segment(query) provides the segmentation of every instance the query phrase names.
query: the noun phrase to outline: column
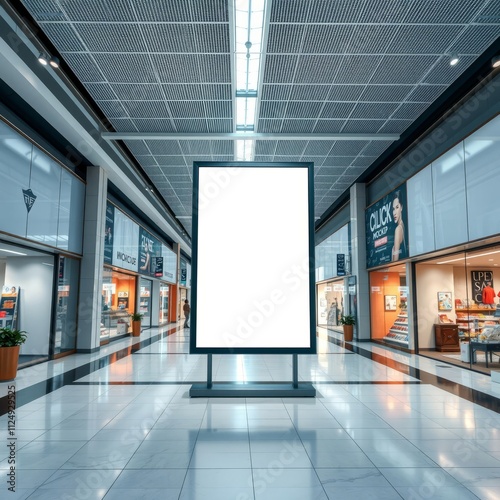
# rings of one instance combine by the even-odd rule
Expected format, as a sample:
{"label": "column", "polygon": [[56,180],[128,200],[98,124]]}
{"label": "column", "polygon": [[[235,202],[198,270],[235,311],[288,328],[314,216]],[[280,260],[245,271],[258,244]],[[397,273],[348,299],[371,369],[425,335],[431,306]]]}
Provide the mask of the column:
{"label": "column", "polygon": [[366,268],[366,254],[365,213],[366,203],[365,184],[357,183],[350,187],[350,220],[351,242],[351,275],[356,277],[357,320],[356,332],[357,336],[357,340],[364,341],[370,340],[370,310],[369,277]]}
{"label": "column", "polygon": [[107,193],[107,173],[100,167],[92,166],[87,168],[87,180],[84,221],[83,257],[81,265],[81,273],[79,293],[79,306],[77,348],[77,352],[93,352],[100,349],[100,334],[104,249],[104,239]]}

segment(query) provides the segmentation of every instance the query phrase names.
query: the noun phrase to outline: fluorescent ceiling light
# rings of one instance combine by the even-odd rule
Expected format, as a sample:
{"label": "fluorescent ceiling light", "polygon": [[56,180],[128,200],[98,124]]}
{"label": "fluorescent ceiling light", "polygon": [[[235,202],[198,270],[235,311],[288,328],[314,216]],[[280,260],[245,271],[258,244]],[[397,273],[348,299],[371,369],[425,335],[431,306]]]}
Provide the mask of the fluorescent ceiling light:
{"label": "fluorescent ceiling light", "polygon": [[[487,252],[475,255],[467,255],[467,259],[474,259],[476,258],[494,254],[500,253],[500,249],[495,251]],[[461,261],[465,259],[465,257],[459,257],[461,258],[457,258],[439,262],[436,263],[438,264],[445,264],[453,262]]]}
{"label": "fluorescent ceiling light", "polygon": [[14,254],[16,255],[27,256],[27,254],[25,253],[9,250],[1,248],[0,247],[0,251],[3,252]]}

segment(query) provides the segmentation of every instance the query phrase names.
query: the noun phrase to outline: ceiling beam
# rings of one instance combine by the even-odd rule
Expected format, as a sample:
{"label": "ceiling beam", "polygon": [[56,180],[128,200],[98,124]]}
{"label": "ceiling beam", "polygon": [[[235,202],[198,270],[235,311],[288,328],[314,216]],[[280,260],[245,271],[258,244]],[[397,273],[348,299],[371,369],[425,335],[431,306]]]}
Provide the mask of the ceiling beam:
{"label": "ceiling beam", "polygon": [[148,133],[134,132],[130,133],[114,132],[103,132],[101,136],[105,141],[127,140],[195,140],[200,141],[223,140],[261,140],[316,141],[332,140],[333,141],[397,141],[401,137],[397,134],[302,134],[258,133],[244,132],[246,133],[216,133],[212,134],[204,133]]}

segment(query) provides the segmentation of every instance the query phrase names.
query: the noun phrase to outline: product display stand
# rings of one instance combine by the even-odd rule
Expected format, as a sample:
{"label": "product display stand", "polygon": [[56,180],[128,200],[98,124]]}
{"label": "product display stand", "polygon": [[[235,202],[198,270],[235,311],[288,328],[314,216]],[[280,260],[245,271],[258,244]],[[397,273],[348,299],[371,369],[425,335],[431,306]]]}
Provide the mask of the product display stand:
{"label": "product display stand", "polygon": [[207,380],[206,384],[203,383],[193,384],[189,393],[191,397],[224,397],[228,398],[233,397],[315,397],[316,391],[311,383],[298,383],[298,354],[292,354],[292,373],[293,379],[291,383],[285,382],[218,382],[214,383],[212,380],[212,354],[208,354],[207,363]]}

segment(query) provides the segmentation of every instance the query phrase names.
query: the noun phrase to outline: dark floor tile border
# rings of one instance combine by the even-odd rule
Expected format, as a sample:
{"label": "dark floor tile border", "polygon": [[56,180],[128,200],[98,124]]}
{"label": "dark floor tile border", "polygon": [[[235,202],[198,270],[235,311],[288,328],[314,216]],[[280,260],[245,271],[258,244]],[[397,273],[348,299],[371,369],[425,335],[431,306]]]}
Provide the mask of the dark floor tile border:
{"label": "dark floor tile border", "polygon": [[[73,369],[61,374],[18,391],[16,389],[16,409],[50,393],[64,386],[72,384],[77,380],[126,357],[133,354],[137,351],[150,345],[159,340],[176,332],[178,328],[174,328],[167,331],[163,332],[141,341],[136,342],[129,346]],[[8,396],[0,397],[0,417],[8,412]],[[16,383],[15,380],[6,384],[15,387]]]}
{"label": "dark floor tile border", "polygon": [[[66,385],[86,384],[85,382],[77,383],[78,379],[116,362],[176,332],[177,327],[135,343],[127,347],[64,373],[16,392],[16,409]],[[326,334],[327,340],[331,343],[371,360],[418,379],[422,383],[432,385],[490,410],[500,413],[500,399],[495,397],[431,374],[424,371],[387,358],[381,355],[343,341]],[[0,398],[0,416],[8,413],[8,395]],[[364,384],[376,384],[378,381],[368,381]],[[115,385],[124,385],[128,383],[118,382]],[[182,382],[182,385],[188,385],[193,382]],[[322,382],[311,382],[319,385]],[[342,385],[347,382],[337,382]],[[358,382],[351,381],[352,385]],[[135,381],[130,384],[139,384]],[[151,385],[150,381],[144,384]],[[15,380],[10,385],[15,385]]]}
{"label": "dark floor tile border", "polygon": [[[153,381],[142,381],[138,382],[130,381],[113,381],[111,382],[74,382],[70,384],[74,386],[81,385],[165,385],[186,385],[199,384],[201,381],[165,381],[161,382]],[[418,385],[422,383],[419,381],[301,381],[299,382],[310,383],[316,385]],[[291,381],[247,381],[246,384],[271,384],[287,384]],[[226,384],[230,384],[241,385],[232,381],[217,381],[217,383]]]}
{"label": "dark floor tile border", "polygon": [[345,342],[327,334],[322,335],[326,335],[329,342],[352,352],[370,360],[394,369],[402,373],[420,380],[424,384],[432,385],[445,391],[483,407],[491,410],[500,413],[500,399],[496,397],[462,385],[422,370],[388,358],[380,354],[375,353],[362,347]]}

